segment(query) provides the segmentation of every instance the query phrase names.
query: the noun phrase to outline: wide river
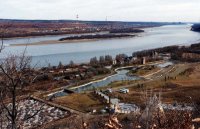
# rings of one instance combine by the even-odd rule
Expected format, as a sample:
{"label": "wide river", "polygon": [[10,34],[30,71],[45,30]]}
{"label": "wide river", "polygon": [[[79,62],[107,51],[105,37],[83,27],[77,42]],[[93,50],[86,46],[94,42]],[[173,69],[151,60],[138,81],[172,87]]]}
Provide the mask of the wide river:
{"label": "wide river", "polygon": [[[166,26],[145,29],[145,33],[141,33],[140,36],[131,38],[114,39],[83,42],[69,43],[56,44],[40,45],[32,45],[27,47],[27,55],[33,56],[33,64],[37,64],[38,67],[48,65],[49,63],[52,65],[57,65],[60,61],[64,64],[69,63],[72,59],[76,63],[89,62],[90,58],[95,56],[99,57],[99,56],[108,54],[114,56],[117,54],[124,53],[130,55],[136,51],[147,49],[155,48],[172,45],[188,45],[194,43],[200,42],[200,33],[190,31],[191,25],[170,25]],[[25,50],[25,46],[9,46],[9,44],[31,43],[43,41],[54,40],[65,37],[70,35],[60,35],[58,36],[47,36],[27,38],[20,38],[5,40],[4,42],[6,47],[0,55],[0,59],[11,53],[18,54]]]}

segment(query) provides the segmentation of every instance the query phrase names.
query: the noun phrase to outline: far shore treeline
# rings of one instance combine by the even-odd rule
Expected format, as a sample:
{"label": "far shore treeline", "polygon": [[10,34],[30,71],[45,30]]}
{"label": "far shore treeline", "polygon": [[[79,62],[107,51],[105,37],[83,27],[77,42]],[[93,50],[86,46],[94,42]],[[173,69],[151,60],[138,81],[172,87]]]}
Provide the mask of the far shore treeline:
{"label": "far shore treeline", "polygon": [[129,28],[128,32],[133,31],[130,29],[134,28],[134,31],[134,32],[141,32],[141,30],[137,30],[137,31],[135,29],[141,28],[152,27],[156,27],[166,25],[170,25],[181,24],[183,23],[175,22],[132,22],[112,21],[91,21],[71,20],[28,20],[8,19],[0,19],[0,27],[5,28],[7,28],[7,32],[3,34],[4,38],[7,38],[25,37],[36,36],[54,35],[73,34],[95,33],[97,32],[110,31],[115,33],[122,32],[127,32],[127,30],[123,30]]}
{"label": "far shore treeline", "polygon": [[[147,62],[156,61],[156,60],[160,60],[160,58],[157,58],[153,57],[155,53],[170,54],[171,56],[171,60],[187,62],[196,62],[200,61],[200,43],[195,43],[197,44],[192,44],[189,46],[180,46],[176,45],[172,46],[167,46],[165,47],[152,49],[139,51],[135,52],[132,53],[132,56],[129,56],[125,54],[119,54],[115,56],[117,57],[113,57],[110,55],[101,56],[98,58],[99,57],[95,57],[91,58],[89,63],[82,63],[84,64],[88,64],[92,66],[107,66],[112,65],[115,67],[129,65],[136,64],[140,64],[142,63],[142,59],[145,57]],[[69,66],[76,64],[72,61],[70,61]],[[137,58],[133,61],[130,61],[134,58]],[[63,64],[60,61],[59,66]],[[115,62],[114,64],[112,63]],[[50,67],[50,64],[49,65]]]}

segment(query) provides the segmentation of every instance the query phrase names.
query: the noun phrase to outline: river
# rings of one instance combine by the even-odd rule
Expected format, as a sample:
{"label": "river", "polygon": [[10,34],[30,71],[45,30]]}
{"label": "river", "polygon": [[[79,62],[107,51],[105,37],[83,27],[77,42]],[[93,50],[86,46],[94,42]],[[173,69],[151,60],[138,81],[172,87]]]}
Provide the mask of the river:
{"label": "river", "polygon": [[[76,63],[81,63],[89,61],[91,57],[104,55],[108,54],[114,56],[117,54],[124,53],[131,56],[132,52],[141,50],[155,48],[172,45],[188,45],[192,43],[196,43],[200,41],[200,33],[190,31],[191,25],[169,25],[165,26],[144,29],[146,31],[137,37],[127,38],[115,39],[111,39],[92,41],[85,42],[67,43],[58,44],[38,45],[27,46],[27,55],[33,56],[33,64],[37,64],[37,67],[46,66],[50,63],[52,65],[58,65],[60,60],[63,64],[68,64],[72,59]],[[25,46],[9,46],[10,44],[31,43],[42,41],[55,40],[71,35],[61,35],[57,36],[45,36],[39,37],[23,38],[9,39],[4,41],[6,47],[0,55],[0,59],[11,53],[18,54],[22,52],[25,48]]]}

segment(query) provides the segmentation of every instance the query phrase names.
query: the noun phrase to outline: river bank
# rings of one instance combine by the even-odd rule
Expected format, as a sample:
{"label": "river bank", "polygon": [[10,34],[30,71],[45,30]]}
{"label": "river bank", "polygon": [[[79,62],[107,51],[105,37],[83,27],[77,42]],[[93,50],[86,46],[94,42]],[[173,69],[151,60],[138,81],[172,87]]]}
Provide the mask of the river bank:
{"label": "river bank", "polygon": [[126,34],[119,34],[121,35],[117,34],[118,35],[114,34],[102,34],[104,35],[97,34],[96,36],[92,35],[88,35],[74,36],[69,37],[65,38],[62,38],[58,40],[41,41],[40,42],[28,43],[11,44],[8,46],[27,46],[42,45],[59,44],[76,43],[82,43],[94,41],[97,41],[109,39],[109,40],[116,39],[131,38],[136,37],[136,35]]}

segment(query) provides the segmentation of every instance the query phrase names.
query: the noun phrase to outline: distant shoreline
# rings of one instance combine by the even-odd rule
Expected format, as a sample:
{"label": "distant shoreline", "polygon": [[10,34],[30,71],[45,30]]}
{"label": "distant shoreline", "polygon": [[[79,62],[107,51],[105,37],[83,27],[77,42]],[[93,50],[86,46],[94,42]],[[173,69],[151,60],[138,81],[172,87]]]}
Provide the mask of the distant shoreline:
{"label": "distant shoreline", "polygon": [[131,38],[138,36],[136,34],[135,36],[129,37],[121,37],[107,38],[101,39],[103,38],[99,39],[95,38],[97,39],[84,39],[70,40],[65,40],[61,41],[57,40],[51,40],[38,42],[32,43],[28,43],[14,44],[9,44],[9,46],[28,46],[43,45],[57,44],[61,44],[76,43],[84,43],[89,41],[93,41],[106,40],[118,39]]}
{"label": "distant shoreline", "polygon": [[[79,35],[92,34],[96,33],[97,35],[98,33],[111,32],[111,34],[113,30],[103,30],[99,31],[93,31],[77,32],[59,32],[55,33],[57,32],[51,33],[42,33],[26,34],[21,34],[6,36],[5,35],[4,40],[20,39],[21,38],[33,38],[38,37],[49,36],[53,36],[68,35]],[[131,33],[141,33],[143,29],[147,28],[151,28],[163,26],[164,25],[159,25],[161,26],[153,26],[137,27],[136,27],[132,29],[136,31],[134,32]],[[123,31],[122,33],[124,33]],[[129,31],[128,33],[130,33]],[[115,32],[115,29],[114,30]]]}

